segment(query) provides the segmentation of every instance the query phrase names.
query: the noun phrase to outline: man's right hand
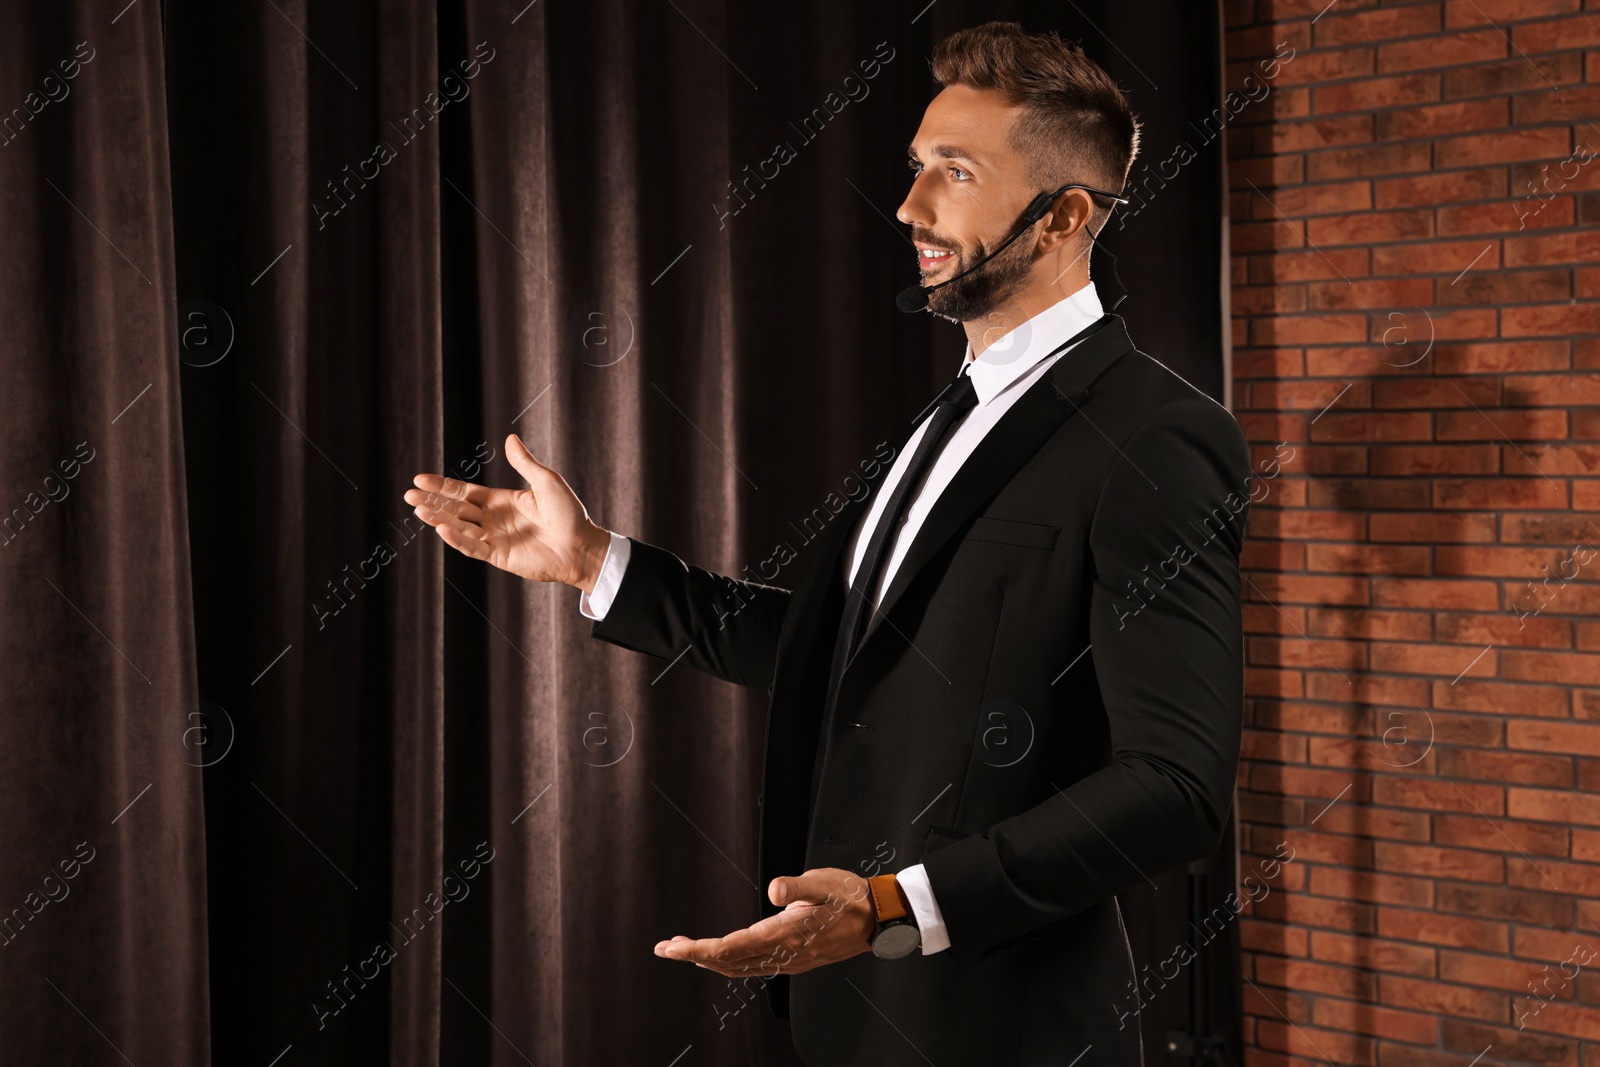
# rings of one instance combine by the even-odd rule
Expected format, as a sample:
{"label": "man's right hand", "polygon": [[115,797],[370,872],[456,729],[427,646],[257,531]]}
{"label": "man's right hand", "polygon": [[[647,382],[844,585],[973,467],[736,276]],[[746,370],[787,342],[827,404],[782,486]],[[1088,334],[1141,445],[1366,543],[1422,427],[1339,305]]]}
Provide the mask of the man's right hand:
{"label": "man's right hand", "polygon": [[585,507],[559,473],[541,464],[514,433],[505,442],[505,456],[529,484],[529,489],[491,488],[433,474],[418,474],[404,498],[445,543],[466,555],[531,580],[564,583],[591,593],[610,543],[610,533],[590,520]]}

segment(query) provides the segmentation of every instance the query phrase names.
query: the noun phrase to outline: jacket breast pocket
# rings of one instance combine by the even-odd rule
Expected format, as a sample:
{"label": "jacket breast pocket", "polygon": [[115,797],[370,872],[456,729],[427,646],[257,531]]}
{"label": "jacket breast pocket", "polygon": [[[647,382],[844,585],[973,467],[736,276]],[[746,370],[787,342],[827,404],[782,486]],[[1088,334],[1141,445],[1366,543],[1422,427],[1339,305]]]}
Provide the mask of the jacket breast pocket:
{"label": "jacket breast pocket", "polygon": [[974,521],[964,540],[997,543],[1029,548],[1048,550],[1053,548],[1061,529],[1057,526],[997,518],[986,516],[981,516]]}
{"label": "jacket breast pocket", "polygon": [[930,825],[926,835],[923,855],[924,856],[945,846],[961,840],[969,835],[935,825]]}

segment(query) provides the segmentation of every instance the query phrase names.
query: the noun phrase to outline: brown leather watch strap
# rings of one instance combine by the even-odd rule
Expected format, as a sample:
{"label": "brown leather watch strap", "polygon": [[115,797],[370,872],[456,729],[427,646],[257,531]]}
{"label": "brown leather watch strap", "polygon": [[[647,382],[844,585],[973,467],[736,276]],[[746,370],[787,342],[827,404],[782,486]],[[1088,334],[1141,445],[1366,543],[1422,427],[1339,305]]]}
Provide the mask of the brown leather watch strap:
{"label": "brown leather watch strap", "polygon": [[874,906],[874,911],[877,921],[881,923],[908,916],[910,910],[909,903],[894,874],[886,874],[867,879]]}

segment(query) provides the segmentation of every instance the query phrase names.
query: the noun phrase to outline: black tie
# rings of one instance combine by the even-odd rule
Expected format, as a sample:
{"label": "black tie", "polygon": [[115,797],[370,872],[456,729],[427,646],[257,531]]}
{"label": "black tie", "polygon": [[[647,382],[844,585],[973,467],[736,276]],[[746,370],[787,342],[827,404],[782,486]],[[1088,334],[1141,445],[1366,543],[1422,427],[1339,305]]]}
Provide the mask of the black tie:
{"label": "black tie", "polygon": [[972,380],[964,370],[945,388],[935,402],[936,407],[904,473],[884,507],[849,589],[834,650],[826,694],[826,703],[820,725],[812,779],[812,807],[813,811],[833,705],[845,669],[859,642],[871,613],[871,598],[887,558],[893,535],[899,530],[911,493],[917,488],[941,451],[952,426],[978,404]]}

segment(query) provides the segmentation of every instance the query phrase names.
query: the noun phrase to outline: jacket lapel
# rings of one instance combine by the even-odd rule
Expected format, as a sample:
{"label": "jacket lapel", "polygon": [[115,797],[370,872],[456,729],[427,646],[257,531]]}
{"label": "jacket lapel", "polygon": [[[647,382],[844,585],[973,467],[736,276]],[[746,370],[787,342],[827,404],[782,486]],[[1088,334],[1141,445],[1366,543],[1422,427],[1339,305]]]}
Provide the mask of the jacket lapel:
{"label": "jacket lapel", "polygon": [[[1107,313],[1092,333],[1066,354],[1022,395],[982,440],[938,498],[914,538],[856,648],[857,657],[920,570],[934,558],[966,520],[997,493],[1065,420],[1075,415],[1087,398],[1089,385],[1118,358],[1133,349],[1122,317]],[[851,520],[859,522],[859,512]]]}
{"label": "jacket lapel", "polygon": [[837,592],[840,607],[844,598],[843,554],[851,533],[861,521],[867,507],[879,492],[893,464],[928,411],[926,407],[904,427],[894,444],[893,459],[881,464],[876,476],[868,481],[869,492],[851,500],[843,507],[817,541],[814,553],[793,589],[792,598],[780,631],[777,670],[781,675],[810,663],[819,663],[825,675],[840,621],[838,615],[826,611],[830,596]]}

